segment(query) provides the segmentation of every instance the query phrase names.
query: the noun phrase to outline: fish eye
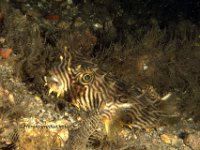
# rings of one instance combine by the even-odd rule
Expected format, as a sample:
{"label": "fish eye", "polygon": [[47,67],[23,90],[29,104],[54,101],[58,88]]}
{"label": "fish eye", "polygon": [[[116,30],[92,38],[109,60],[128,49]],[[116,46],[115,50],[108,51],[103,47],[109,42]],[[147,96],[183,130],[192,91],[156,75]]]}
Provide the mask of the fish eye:
{"label": "fish eye", "polygon": [[94,77],[92,73],[85,73],[84,74],[83,73],[81,77],[81,81],[84,85],[84,83],[89,83],[93,80],[93,76]]}

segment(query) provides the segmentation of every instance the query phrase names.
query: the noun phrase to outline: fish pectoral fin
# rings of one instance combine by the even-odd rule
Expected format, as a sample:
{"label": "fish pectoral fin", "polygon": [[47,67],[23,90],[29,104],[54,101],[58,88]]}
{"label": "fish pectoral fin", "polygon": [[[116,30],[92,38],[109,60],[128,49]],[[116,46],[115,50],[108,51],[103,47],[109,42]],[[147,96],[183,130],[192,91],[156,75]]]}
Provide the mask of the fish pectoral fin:
{"label": "fish pectoral fin", "polygon": [[77,107],[78,109],[79,111],[80,109],[80,104],[74,100],[72,100],[73,105]]}
{"label": "fish pectoral fin", "polygon": [[110,131],[111,120],[107,118],[105,118],[104,120],[103,118],[103,122],[105,127],[106,134],[109,135]]}

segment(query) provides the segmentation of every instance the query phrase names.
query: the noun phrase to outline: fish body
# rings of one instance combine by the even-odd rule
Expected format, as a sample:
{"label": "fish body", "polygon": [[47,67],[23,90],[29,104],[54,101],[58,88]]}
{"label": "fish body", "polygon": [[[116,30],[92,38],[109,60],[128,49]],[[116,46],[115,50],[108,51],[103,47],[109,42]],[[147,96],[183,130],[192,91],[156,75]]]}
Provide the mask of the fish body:
{"label": "fish body", "polygon": [[[100,73],[98,68],[84,63],[80,63],[73,62],[71,56],[68,51],[64,57],[60,57],[62,63],[52,68],[49,72],[49,76],[45,77],[46,84],[49,88],[49,93],[53,92],[57,93],[57,96],[63,96],[66,92],[71,98],[72,103],[80,109],[86,111],[84,112],[98,111],[105,125],[105,129],[108,135],[111,126],[115,120],[121,120],[127,124],[131,123],[133,127],[142,128],[151,125],[155,125],[159,121],[159,117],[163,114],[158,110],[157,104],[153,101],[147,98],[145,94],[140,94],[143,96],[137,96],[139,97],[128,95],[127,91],[122,89],[123,86],[121,86],[111,77],[104,73]],[[129,119],[123,119],[127,117]]]}

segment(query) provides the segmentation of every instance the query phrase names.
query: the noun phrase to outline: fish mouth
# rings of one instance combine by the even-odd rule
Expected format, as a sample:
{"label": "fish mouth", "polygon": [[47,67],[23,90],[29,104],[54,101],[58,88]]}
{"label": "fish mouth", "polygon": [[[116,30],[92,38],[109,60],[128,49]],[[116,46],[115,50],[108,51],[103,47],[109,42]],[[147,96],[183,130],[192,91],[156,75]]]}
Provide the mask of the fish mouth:
{"label": "fish mouth", "polygon": [[48,93],[49,95],[53,93],[56,93],[57,95],[57,97],[64,97],[64,88],[57,78],[53,77],[45,76],[44,79],[45,82],[44,87],[47,87],[49,89]]}

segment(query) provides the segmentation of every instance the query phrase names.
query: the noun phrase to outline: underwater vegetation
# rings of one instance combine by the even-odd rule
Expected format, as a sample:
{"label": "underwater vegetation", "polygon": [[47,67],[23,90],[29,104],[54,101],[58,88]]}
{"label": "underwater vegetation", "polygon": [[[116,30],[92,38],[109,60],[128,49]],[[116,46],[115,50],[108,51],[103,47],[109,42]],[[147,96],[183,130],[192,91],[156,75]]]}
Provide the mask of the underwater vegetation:
{"label": "underwater vegetation", "polygon": [[[178,4],[174,1],[153,3],[153,1],[145,2],[137,0],[133,2],[114,1],[88,1],[54,1],[50,2],[44,1],[43,2],[12,0],[8,2],[0,1],[0,80],[0,148],[49,149],[53,148],[79,150],[83,149],[162,149],[162,145],[158,147],[148,147],[148,142],[142,142],[149,137],[153,139],[159,137],[169,145],[165,146],[169,149],[172,147],[182,148],[186,145],[198,150],[198,144],[190,142],[199,138],[200,106],[199,94],[200,90],[200,35],[197,15],[190,15],[183,12],[186,2],[178,9],[174,10]],[[61,129],[50,129],[38,130],[30,128],[23,129],[18,126],[31,125],[45,125],[66,126]],[[182,14],[171,17],[167,14],[172,11]],[[174,129],[164,129],[172,134],[163,134],[162,126]],[[12,51],[4,57],[2,49]],[[171,142],[170,138],[176,139],[176,142]],[[192,1],[189,6],[194,7]],[[184,128],[193,128],[192,131]],[[170,135],[176,133],[175,137]],[[193,11],[198,13],[198,9]],[[153,134],[148,137],[148,133]],[[150,10],[147,14],[146,9]]]}

